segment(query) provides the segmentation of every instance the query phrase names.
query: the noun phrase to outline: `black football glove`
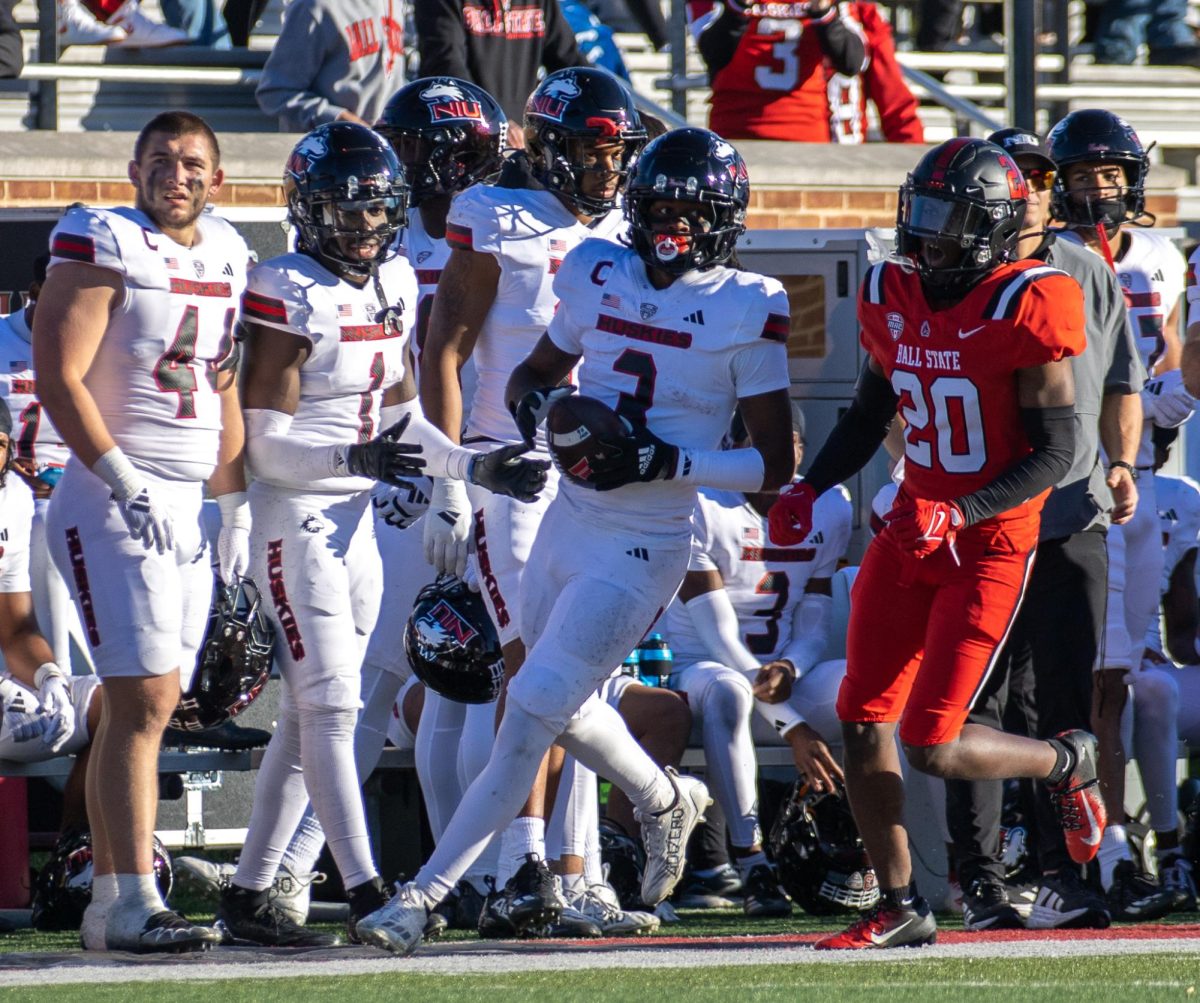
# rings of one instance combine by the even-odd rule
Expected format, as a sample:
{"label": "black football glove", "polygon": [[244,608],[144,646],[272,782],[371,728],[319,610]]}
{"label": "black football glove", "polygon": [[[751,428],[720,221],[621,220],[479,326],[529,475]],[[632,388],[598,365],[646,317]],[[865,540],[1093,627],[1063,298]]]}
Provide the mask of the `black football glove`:
{"label": "black football glove", "polygon": [[408,488],[413,486],[412,481],[424,474],[425,460],[418,455],[422,452],[422,445],[399,442],[400,437],[406,429],[412,414],[406,414],[401,420],[372,440],[351,446],[346,451],[346,464],[349,475],[367,477],[390,485]]}
{"label": "black football glove", "polygon": [[606,444],[604,453],[589,462],[591,473],[587,480],[599,491],[612,490],[632,483],[674,478],[678,464],[679,448],[664,441],[653,434],[645,425],[630,423],[630,432],[619,440]]}
{"label": "black football glove", "polygon": [[577,390],[574,385],[541,388],[527,392],[514,404],[510,404],[510,409],[522,439],[530,446],[534,443],[537,428],[544,422],[550,407],[556,401],[572,394]]}
{"label": "black football glove", "polygon": [[536,499],[546,484],[550,461],[525,459],[521,456],[530,448],[525,445],[507,445],[490,452],[477,454],[470,466],[468,477],[471,483],[481,486],[494,493],[507,495],[523,502],[532,502]]}

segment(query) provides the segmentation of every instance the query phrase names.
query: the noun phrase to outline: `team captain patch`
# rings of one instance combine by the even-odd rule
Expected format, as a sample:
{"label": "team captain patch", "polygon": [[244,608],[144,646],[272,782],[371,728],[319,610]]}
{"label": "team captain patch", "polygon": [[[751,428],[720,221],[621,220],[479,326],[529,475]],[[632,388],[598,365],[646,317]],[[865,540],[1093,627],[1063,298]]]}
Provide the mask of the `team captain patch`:
{"label": "team captain patch", "polygon": [[93,239],[86,236],[67,233],[55,234],[51,249],[52,256],[89,263],[95,263],[95,247]]}

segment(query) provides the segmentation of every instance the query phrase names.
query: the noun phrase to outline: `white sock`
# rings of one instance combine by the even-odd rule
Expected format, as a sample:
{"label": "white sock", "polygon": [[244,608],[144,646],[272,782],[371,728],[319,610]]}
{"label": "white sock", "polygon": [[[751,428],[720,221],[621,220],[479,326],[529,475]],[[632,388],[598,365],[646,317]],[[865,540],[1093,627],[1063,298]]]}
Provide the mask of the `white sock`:
{"label": "white sock", "polygon": [[118,885],[115,874],[94,875],[91,900],[83,915],[81,925],[81,940],[86,950],[104,950],[106,946],[104,935],[108,915],[118,898]]}
{"label": "white sock", "polygon": [[497,887],[502,887],[526,861],[528,854],[535,854],[539,859],[546,860],[545,820],[539,817],[521,816],[515,819],[504,831],[501,841]]}
{"label": "white sock", "polygon": [[744,880],[753,868],[760,865],[767,865],[768,861],[764,851],[761,850],[755,853],[744,856],[738,856],[734,855],[733,862],[739,874]]}
{"label": "white sock", "polygon": [[1101,884],[1106,891],[1111,888],[1113,881],[1113,873],[1117,864],[1123,860],[1132,860],[1132,855],[1130,850],[1124,825],[1109,825],[1105,829],[1097,856],[1100,868]]}
{"label": "white sock", "polygon": [[601,856],[599,841],[599,832],[598,824],[588,831],[584,851],[584,872],[588,886],[604,883],[606,879]]}
{"label": "white sock", "polygon": [[564,894],[569,899],[574,899],[583,894],[586,890],[588,883],[584,874],[581,873],[577,874],[565,874],[561,876]]}

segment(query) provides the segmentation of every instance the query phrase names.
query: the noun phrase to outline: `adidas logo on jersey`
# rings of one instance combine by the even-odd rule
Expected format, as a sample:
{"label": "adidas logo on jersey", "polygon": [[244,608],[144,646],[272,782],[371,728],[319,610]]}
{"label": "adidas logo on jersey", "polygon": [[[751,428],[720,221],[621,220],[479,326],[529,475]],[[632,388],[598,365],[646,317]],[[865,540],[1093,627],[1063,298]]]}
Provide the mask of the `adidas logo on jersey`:
{"label": "adidas logo on jersey", "polygon": [[649,558],[647,548],[641,547],[636,547],[625,551],[626,555],[648,562]]}
{"label": "adidas logo on jersey", "polygon": [[227,262],[224,266],[222,270],[222,274],[226,276],[232,277],[234,274],[231,264]]}
{"label": "adidas logo on jersey", "polygon": [[705,323],[702,309],[698,310],[684,317],[686,322],[699,325],[704,325]]}
{"label": "adidas logo on jersey", "polygon": [[810,536],[806,542],[817,545],[820,545],[824,543],[823,532],[819,530]]}
{"label": "adidas logo on jersey", "polygon": [[1158,269],[1152,277],[1152,281],[1157,282],[1164,282],[1164,275],[1162,269]]}

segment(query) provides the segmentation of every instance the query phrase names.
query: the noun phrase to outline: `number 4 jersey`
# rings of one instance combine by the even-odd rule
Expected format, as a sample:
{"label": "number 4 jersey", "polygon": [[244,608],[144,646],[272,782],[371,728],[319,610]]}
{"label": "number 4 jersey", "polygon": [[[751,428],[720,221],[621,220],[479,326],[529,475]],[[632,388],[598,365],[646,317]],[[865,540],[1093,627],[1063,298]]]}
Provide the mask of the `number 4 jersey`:
{"label": "number 4 jersey", "polygon": [[215,468],[221,424],[220,401],[215,389],[219,370],[230,363],[234,347],[233,328],[238,302],[246,282],[248,246],[229,222],[207,212],[198,219],[194,246],[188,248],[171,240],[141,211],[127,207],[113,210],[78,208],[68,211],[52,233],[50,270],[63,263],[85,263],[120,274],[124,286],[85,380],[111,435],[135,465],[168,480],[204,481]]}
{"label": "number 4 jersey", "polygon": [[[1017,464],[1031,451],[1020,417],[1015,372],[1079,354],[1085,347],[1082,289],[1068,274],[1030,259],[1004,265],[987,274],[956,306],[934,311],[928,304],[917,272],[886,261],[871,267],[860,290],[859,313],[862,345],[881,367],[899,398],[898,412],[905,421],[905,479],[901,490],[921,498],[944,500],[974,492]],[[1020,545],[1035,542],[1044,493],[996,518],[1026,525]]]}

